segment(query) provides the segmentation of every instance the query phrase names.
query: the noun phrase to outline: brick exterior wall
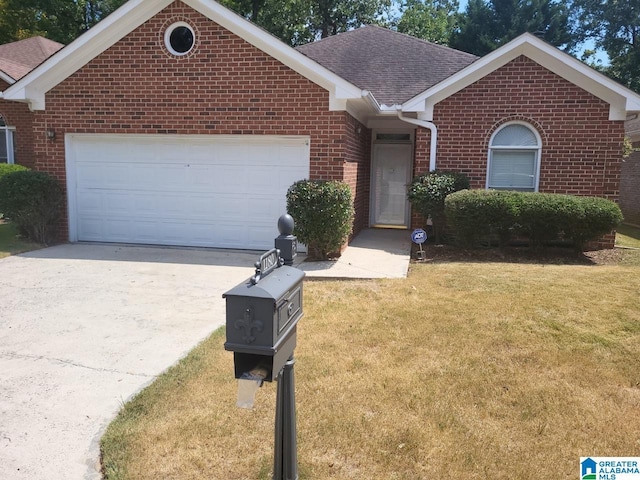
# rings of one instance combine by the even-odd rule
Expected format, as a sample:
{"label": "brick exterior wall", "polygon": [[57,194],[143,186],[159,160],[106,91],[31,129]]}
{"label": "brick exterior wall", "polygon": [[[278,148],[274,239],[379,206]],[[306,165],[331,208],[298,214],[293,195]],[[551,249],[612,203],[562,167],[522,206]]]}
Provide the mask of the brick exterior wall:
{"label": "brick exterior wall", "polygon": [[[52,173],[64,184],[66,180],[64,135],[68,133],[123,134],[286,135],[310,135],[310,176],[317,179],[347,180],[353,189],[357,208],[356,231],[367,224],[366,200],[368,196],[368,187],[363,180],[368,173],[369,133],[356,134],[355,121],[348,113],[328,111],[328,92],[177,0],[46,94],[46,111],[35,114],[35,155],[37,168]],[[196,31],[196,45],[188,55],[176,58],[164,46],[165,28],[177,21],[187,21]],[[66,218],[58,230],[62,240],[68,237]],[[56,130],[56,141],[46,140],[45,132],[50,127]]]}
{"label": "brick exterior wall", "polygon": [[[35,163],[33,147],[34,142],[33,129],[33,121],[34,115],[29,109],[28,105],[24,103],[13,102],[0,99],[0,114],[4,119],[7,125],[16,128],[14,137],[15,143],[15,163],[33,168]],[[0,79],[0,91],[4,91],[9,85]]]}
{"label": "brick exterior wall", "polygon": [[344,181],[350,185],[354,194],[355,219],[354,220],[353,235],[369,225],[370,180],[371,150],[371,131],[355,119],[346,113],[345,127],[345,152]]}
{"label": "brick exterior wall", "polygon": [[[620,206],[624,216],[624,222],[634,225],[640,226],[640,152],[635,152],[623,161],[621,171],[620,196]],[[634,147],[640,148],[640,142],[635,142]]]}
{"label": "brick exterior wall", "polygon": [[[537,130],[542,140],[539,192],[599,196],[618,201],[621,158],[624,131],[624,121],[608,121],[609,105],[525,57],[520,56],[499,69],[437,104],[434,111],[434,122],[438,128],[437,168],[464,172],[472,178],[472,188],[485,188],[486,182],[489,141],[496,129],[507,122],[517,120],[527,122]],[[428,133],[419,130],[417,137],[415,173],[420,174],[429,170]],[[613,247],[613,236],[609,235],[600,242],[600,246]]]}

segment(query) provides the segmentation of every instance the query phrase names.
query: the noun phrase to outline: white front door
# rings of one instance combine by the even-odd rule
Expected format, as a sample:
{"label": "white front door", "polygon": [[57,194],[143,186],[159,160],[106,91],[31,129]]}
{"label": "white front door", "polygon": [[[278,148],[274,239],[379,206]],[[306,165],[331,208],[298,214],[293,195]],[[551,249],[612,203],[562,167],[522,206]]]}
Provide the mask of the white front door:
{"label": "white front door", "polygon": [[375,227],[393,227],[408,228],[410,221],[410,211],[407,196],[407,187],[411,181],[412,165],[412,144],[375,144],[373,149],[372,172],[371,224]]}

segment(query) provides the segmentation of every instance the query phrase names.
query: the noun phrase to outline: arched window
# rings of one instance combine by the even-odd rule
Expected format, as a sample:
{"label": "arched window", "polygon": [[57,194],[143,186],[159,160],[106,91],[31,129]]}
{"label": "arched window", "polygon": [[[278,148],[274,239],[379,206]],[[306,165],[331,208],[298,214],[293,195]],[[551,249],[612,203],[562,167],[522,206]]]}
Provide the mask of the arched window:
{"label": "arched window", "polygon": [[7,126],[4,118],[0,114],[0,163],[6,163],[13,164],[15,157],[14,136],[15,132],[15,128]]}
{"label": "arched window", "polygon": [[489,146],[489,154],[487,180],[486,188],[499,189],[525,191],[537,191],[539,182],[541,140],[536,130],[524,123],[508,123],[501,127],[493,134]]}

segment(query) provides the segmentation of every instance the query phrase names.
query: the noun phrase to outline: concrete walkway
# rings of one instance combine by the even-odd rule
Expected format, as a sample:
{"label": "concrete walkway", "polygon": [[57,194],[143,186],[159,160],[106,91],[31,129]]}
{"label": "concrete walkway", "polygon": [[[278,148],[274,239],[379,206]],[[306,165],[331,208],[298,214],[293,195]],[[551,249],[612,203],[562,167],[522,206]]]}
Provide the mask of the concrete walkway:
{"label": "concrete walkway", "polygon": [[386,229],[368,229],[361,231],[343,253],[341,257],[335,261],[309,262],[302,256],[296,259],[295,266],[306,272],[307,278],[343,279],[405,278],[408,272],[411,246],[411,234],[408,230]]}
{"label": "concrete walkway", "polygon": [[[221,294],[249,277],[259,253],[71,243],[0,260],[0,480],[56,480],[99,479],[99,438],[122,404],[224,323],[226,309]],[[406,276],[409,262],[409,232],[368,230],[361,234],[336,262],[303,262],[299,265],[312,278],[382,278]]]}

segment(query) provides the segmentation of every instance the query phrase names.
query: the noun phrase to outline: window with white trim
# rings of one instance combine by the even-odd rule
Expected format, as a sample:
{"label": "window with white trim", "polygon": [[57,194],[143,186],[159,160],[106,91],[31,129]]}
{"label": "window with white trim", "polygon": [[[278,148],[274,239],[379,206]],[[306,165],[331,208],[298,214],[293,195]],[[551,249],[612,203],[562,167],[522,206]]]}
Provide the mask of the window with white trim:
{"label": "window with white trim", "polygon": [[168,27],[165,32],[164,38],[166,47],[171,54],[175,56],[183,56],[188,54],[194,48],[195,42],[195,34],[193,28],[188,24],[184,22],[176,22]]}
{"label": "window with white trim", "polygon": [[527,124],[521,123],[508,123],[503,126],[492,135],[489,146],[489,156],[486,188],[495,189],[527,191],[537,191],[539,182],[541,140],[536,130]]}
{"label": "window with white trim", "polygon": [[15,159],[15,145],[14,140],[15,132],[15,128],[7,126],[4,118],[0,114],[0,163],[6,163],[13,164]]}

